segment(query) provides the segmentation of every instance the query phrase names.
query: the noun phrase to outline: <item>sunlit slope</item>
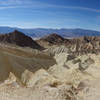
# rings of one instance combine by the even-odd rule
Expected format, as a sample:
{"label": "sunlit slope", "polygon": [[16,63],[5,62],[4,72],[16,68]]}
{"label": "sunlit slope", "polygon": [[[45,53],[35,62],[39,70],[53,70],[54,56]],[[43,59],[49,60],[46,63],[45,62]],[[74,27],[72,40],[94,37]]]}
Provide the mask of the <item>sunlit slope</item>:
{"label": "sunlit slope", "polygon": [[25,51],[24,49],[19,48],[15,48],[4,46],[0,46],[0,81],[2,81],[8,78],[10,72],[14,73],[17,76],[15,77],[21,78],[22,73],[26,70],[28,70],[32,72],[38,71],[37,70],[42,68],[47,69],[51,66],[55,64],[56,63],[54,59],[48,55],[40,53],[34,53],[29,51]]}

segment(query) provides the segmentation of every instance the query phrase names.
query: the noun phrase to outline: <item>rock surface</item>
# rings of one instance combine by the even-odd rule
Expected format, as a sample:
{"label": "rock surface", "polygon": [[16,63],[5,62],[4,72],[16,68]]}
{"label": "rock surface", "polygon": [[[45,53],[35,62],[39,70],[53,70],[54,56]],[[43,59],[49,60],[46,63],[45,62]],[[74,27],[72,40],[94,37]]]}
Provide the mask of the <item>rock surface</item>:
{"label": "rock surface", "polygon": [[100,37],[98,36],[99,37],[95,36],[89,37],[90,36],[79,37],[81,38],[66,39],[56,34],[50,34],[50,35],[45,37],[38,40],[37,41],[39,44],[43,46],[48,48],[49,45],[49,47],[52,46],[56,45],[57,47],[57,45],[60,46],[62,45],[67,47],[69,50],[69,52],[73,52],[77,54],[81,54],[92,53],[98,53],[100,50]]}
{"label": "rock surface", "polygon": [[36,49],[42,49],[42,47],[38,44],[30,37],[27,36],[21,32],[20,32],[16,30],[15,31],[7,34],[0,34],[0,42],[4,43],[8,43],[17,45],[23,47],[30,47]]}
{"label": "rock surface", "polygon": [[[47,48],[46,50],[42,51],[34,49],[18,47],[19,46],[12,46],[4,44],[0,44],[0,77],[1,75],[0,79],[0,96],[1,100],[99,100],[100,98],[100,53],[96,54],[97,53],[85,53],[77,55],[77,52],[79,53],[85,52],[83,48],[84,47],[83,45],[82,49],[77,48],[82,51],[75,51],[74,53],[69,53],[69,49],[73,50],[74,51],[76,47],[77,42],[73,42],[75,43],[72,45],[71,43],[71,48],[68,48],[68,46],[62,45],[54,45]],[[84,39],[82,36],[82,39],[73,39],[73,41],[79,40],[77,41],[81,41],[79,45],[84,44],[84,45],[88,43],[89,42],[97,40],[93,38],[91,41],[92,37],[87,39],[86,36]],[[91,50],[93,49],[88,49]]]}
{"label": "rock surface", "polygon": [[45,46],[45,44],[48,45],[58,45],[62,44],[65,40],[64,38],[59,35],[54,33],[55,34],[52,34],[45,36],[44,37],[39,39],[40,40],[36,41],[42,45],[44,44]]}
{"label": "rock surface", "polygon": [[[73,57],[72,58],[74,59],[69,59],[69,54],[63,53],[59,53],[61,54],[56,54],[54,58],[56,61],[50,68],[44,69],[45,67],[40,68],[37,70],[33,71],[28,68],[21,65],[20,67],[17,63],[19,69],[21,70],[21,67],[25,69],[24,70],[21,74],[21,80],[19,80],[18,76],[12,71],[9,76],[4,82],[0,84],[0,96],[1,100],[24,100],[67,100],[65,99],[70,100],[99,100],[100,95],[99,93],[100,91],[99,86],[100,88],[99,82],[100,84],[100,70],[97,69],[99,69],[100,61],[99,63],[100,57],[100,55],[92,54],[84,55]],[[80,69],[80,67],[79,63],[85,63],[89,66],[83,70]],[[37,59],[39,59],[42,57],[40,56],[39,55]],[[46,59],[45,63],[48,61],[47,58]],[[35,58],[34,63],[35,65],[36,60]],[[41,60],[40,59],[41,64],[43,64]],[[51,64],[50,62],[48,65]],[[84,66],[81,67],[84,68]]]}

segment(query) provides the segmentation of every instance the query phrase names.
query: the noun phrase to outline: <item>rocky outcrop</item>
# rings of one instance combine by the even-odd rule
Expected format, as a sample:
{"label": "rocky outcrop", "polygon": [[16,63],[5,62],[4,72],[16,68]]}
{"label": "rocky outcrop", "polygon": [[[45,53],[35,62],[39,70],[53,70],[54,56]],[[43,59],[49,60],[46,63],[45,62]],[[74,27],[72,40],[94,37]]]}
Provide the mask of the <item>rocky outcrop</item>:
{"label": "rocky outcrop", "polygon": [[7,34],[1,34],[0,37],[0,42],[4,43],[8,43],[17,45],[23,47],[30,47],[36,49],[42,49],[42,47],[38,44],[30,37],[27,36],[21,32],[20,32],[16,30],[15,31]]}
{"label": "rocky outcrop", "polygon": [[40,39],[46,41],[47,41],[53,44],[53,43],[57,43],[65,41],[64,40],[64,38],[54,33],[55,34],[51,34]]}
{"label": "rocky outcrop", "polygon": [[98,53],[100,50],[100,37],[95,36],[89,37],[90,36],[79,37],[81,38],[66,39],[56,34],[51,34],[38,40],[38,42],[39,44],[45,46],[43,47],[47,46],[51,46],[55,45],[60,46],[62,45],[68,48],[69,50],[69,52],[74,52],[75,54],[79,54],[94,53]]}
{"label": "rocky outcrop", "polygon": [[91,37],[86,36],[76,39],[74,39],[76,46],[76,51],[89,51],[92,50],[90,51],[96,50],[100,48],[100,37]]}
{"label": "rocky outcrop", "polygon": [[[25,48],[24,49],[20,47],[12,47],[8,45],[9,46],[5,45],[7,46],[3,45],[2,47],[0,44],[0,70],[1,68],[0,73],[0,77],[1,75],[0,80],[1,82],[8,78],[10,72],[12,72],[17,78],[21,79],[22,74],[27,70],[33,73],[34,73],[40,69],[46,69],[46,70],[53,65],[57,63],[56,62],[55,59],[47,54],[42,53],[42,51],[40,52],[38,52],[38,49],[36,53],[28,50],[24,50]],[[26,73],[27,75],[26,76],[28,77],[28,74]]]}
{"label": "rocky outcrop", "polygon": [[59,45],[64,44],[66,40],[62,37],[60,35],[53,33],[55,34],[51,34],[44,37],[38,40],[38,44],[39,42],[40,44],[45,46],[46,45],[52,46],[53,45]]}

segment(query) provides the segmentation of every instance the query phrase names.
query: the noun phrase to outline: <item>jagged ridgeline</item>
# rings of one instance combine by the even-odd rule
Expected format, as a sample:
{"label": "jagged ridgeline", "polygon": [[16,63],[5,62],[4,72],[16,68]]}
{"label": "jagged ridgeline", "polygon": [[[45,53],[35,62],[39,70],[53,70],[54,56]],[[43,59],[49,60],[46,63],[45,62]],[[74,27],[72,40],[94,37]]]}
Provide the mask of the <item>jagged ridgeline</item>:
{"label": "jagged ridgeline", "polygon": [[0,42],[6,44],[10,44],[17,45],[23,47],[29,47],[34,49],[43,50],[45,50],[43,49],[49,46],[50,47],[56,46],[55,45],[60,47],[60,45],[61,47],[61,50],[59,47],[59,51],[57,52],[63,52],[63,51],[65,52],[67,48],[67,52],[68,50],[69,52],[78,54],[78,53],[82,54],[91,52],[92,53],[97,53],[99,52],[100,44],[100,37],[98,36],[87,36],[76,38],[65,38],[55,33],[45,36],[37,40],[36,41],[32,39],[32,38],[28,36],[23,33],[16,30],[15,31],[7,34],[0,34]]}
{"label": "jagged ridgeline", "polygon": [[[71,39],[67,38],[64,38],[60,36],[57,34],[51,34],[49,35],[44,37],[36,41],[39,43],[39,44],[45,47],[46,46],[47,47],[48,46],[52,48],[52,46],[54,46],[55,45],[60,47],[61,46],[62,47],[63,46],[68,49],[69,49],[69,52],[78,54],[78,53],[82,54],[87,53],[98,53],[100,50],[100,37],[98,36],[87,36],[76,38],[69,38]],[[65,51],[64,49],[63,51]]]}

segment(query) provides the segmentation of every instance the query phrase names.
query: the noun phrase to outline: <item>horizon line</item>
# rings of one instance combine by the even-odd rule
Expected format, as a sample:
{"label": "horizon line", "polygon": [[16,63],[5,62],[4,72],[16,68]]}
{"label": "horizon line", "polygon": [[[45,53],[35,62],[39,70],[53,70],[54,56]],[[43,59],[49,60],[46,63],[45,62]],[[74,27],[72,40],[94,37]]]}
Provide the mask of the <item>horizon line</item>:
{"label": "horizon line", "polygon": [[61,27],[63,28],[59,28],[47,27],[42,27],[30,28],[24,27],[26,28],[20,27],[16,27],[8,26],[4,25],[6,26],[0,26],[1,27],[5,28],[3,27],[7,28],[6,27],[10,28],[14,28],[17,29],[15,28],[20,29],[58,29],[56,30],[65,29],[75,29],[88,30],[96,31],[100,32],[100,30],[87,28],[79,28],[81,27],[73,28],[70,27],[70,28],[65,27],[67,28],[63,27],[65,28]]}

